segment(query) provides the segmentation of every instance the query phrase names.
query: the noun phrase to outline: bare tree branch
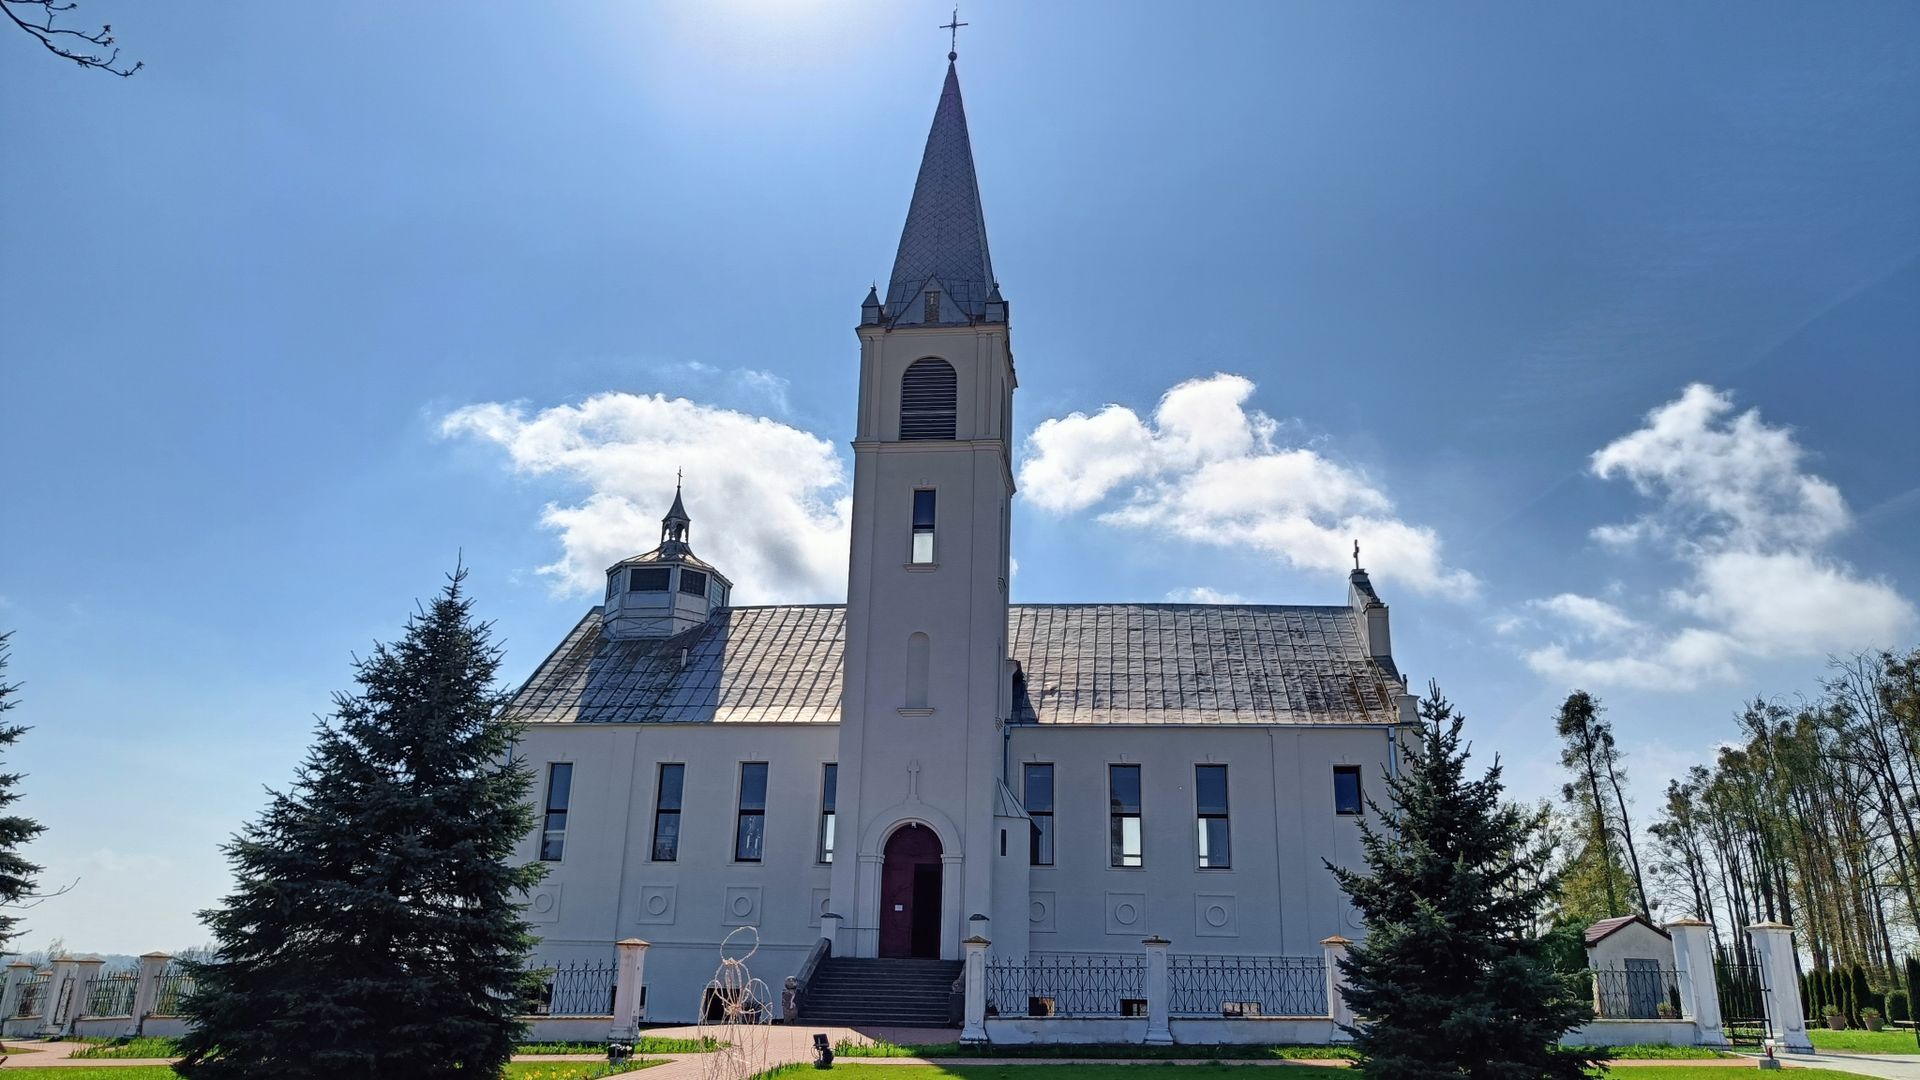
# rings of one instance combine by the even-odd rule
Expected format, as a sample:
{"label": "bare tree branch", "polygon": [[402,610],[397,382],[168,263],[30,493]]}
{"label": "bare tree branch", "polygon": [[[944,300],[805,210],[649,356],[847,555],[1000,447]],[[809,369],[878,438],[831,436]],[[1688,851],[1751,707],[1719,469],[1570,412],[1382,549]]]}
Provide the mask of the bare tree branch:
{"label": "bare tree branch", "polygon": [[0,9],[12,23],[37,40],[51,53],[85,68],[99,69],[121,77],[128,77],[143,67],[143,62],[136,62],[130,67],[118,66],[119,51],[110,25],[103,25],[98,32],[88,32],[54,25],[58,16],[74,10],[78,5],[76,0],[0,0]]}

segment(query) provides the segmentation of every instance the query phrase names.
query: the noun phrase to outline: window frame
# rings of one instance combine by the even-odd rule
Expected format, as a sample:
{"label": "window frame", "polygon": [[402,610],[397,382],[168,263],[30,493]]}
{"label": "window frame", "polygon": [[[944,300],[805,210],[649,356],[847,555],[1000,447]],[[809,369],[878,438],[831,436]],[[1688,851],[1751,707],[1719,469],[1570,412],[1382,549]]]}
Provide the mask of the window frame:
{"label": "window frame", "polygon": [[[679,571],[674,593],[681,595],[688,595],[705,599],[712,576],[704,571],[682,566]],[[687,583],[698,580],[698,587],[690,589]]]}
{"label": "window frame", "polygon": [[[1337,764],[1333,766],[1333,800],[1335,816],[1356,817],[1364,814],[1365,807],[1364,782],[1361,765]],[[1341,796],[1341,780],[1342,776],[1353,776],[1354,801],[1351,809],[1343,808]]]}
{"label": "window frame", "polygon": [[816,864],[831,865],[834,860],[834,845],[837,822],[837,762],[829,762],[822,765],[820,813],[816,839]]}
{"label": "window frame", "polygon": [[[628,571],[627,584],[627,591],[631,593],[670,593],[674,586],[670,567],[630,567]],[[659,588],[640,588],[636,584],[642,574],[659,574],[663,583]]]}
{"label": "window frame", "polygon": [[[1029,867],[1051,867],[1055,865],[1056,849],[1055,814],[1057,769],[1053,762],[1023,762],[1021,800],[1030,820],[1029,851]],[[1038,770],[1046,770],[1046,809],[1037,811],[1031,803],[1032,778]],[[1043,844],[1045,849],[1045,861],[1040,858]],[[1046,819],[1045,829],[1039,822],[1040,817]]]}
{"label": "window frame", "polygon": [[[570,814],[571,789],[574,762],[570,761],[548,761],[545,792],[542,804],[541,832],[537,861],[558,863],[563,861]],[[554,803],[555,777],[563,770],[566,778],[561,803],[557,808]],[[559,828],[553,828],[556,815],[559,820]],[[548,845],[556,845],[550,855]]]}
{"label": "window frame", "polygon": [[[741,761],[737,773],[736,808],[736,822],[733,840],[733,859],[735,863],[764,864],[767,794],[770,783],[770,764],[765,761]],[[748,819],[758,818],[758,852],[750,857],[743,854],[745,835]],[[758,807],[748,807],[749,769],[759,769],[758,778]]]}
{"label": "window frame", "polygon": [[[1109,869],[1144,869],[1144,781],[1142,764],[1134,763],[1108,763],[1109,795],[1108,805],[1109,827]],[[1123,771],[1130,771],[1133,777],[1133,796],[1132,809],[1128,810],[1116,796],[1116,777]],[[1137,851],[1128,854],[1125,845],[1127,838],[1126,823],[1130,819],[1133,823],[1133,838],[1137,843]]]}
{"label": "window frame", "polygon": [[[937,564],[937,487],[914,487],[912,491],[912,500],[910,512],[910,537],[908,557],[909,566],[932,566]],[[925,525],[922,524],[921,495],[926,495],[926,506]],[[922,536],[926,538],[924,559],[920,550]]]}
{"label": "window frame", "polygon": [[[1196,869],[1209,871],[1232,870],[1231,803],[1231,785],[1228,764],[1204,761],[1194,765],[1194,805],[1196,825]],[[1221,799],[1218,810],[1209,809],[1202,803],[1202,770],[1219,770],[1221,790]],[[1211,844],[1207,842],[1208,822],[1217,820],[1222,823],[1223,854],[1218,856],[1222,861],[1209,862]]]}
{"label": "window frame", "polygon": [[[681,826],[684,819],[684,811],[686,762],[659,762],[656,769],[656,791],[649,857],[649,862],[677,862],[677,854],[682,834]],[[660,857],[661,824],[665,815],[671,815],[673,823],[672,849],[666,857]],[[672,807],[664,806],[666,791],[666,777],[669,769],[676,770],[677,783]]]}

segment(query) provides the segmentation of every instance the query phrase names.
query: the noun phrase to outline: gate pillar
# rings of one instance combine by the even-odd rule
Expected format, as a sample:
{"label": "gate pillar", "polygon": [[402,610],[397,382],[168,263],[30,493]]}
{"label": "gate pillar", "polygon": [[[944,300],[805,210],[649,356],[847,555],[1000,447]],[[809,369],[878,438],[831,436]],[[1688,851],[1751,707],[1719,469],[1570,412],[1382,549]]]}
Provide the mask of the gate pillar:
{"label": "gate pillar", "polygon": [[1672,921],[1666,924],[1673,945],[1676,971],[1682,997],[1683,1015],[1695,1024],[1697,1045],[1720,1047],[1728,1045],[1722,1025],[1722,1018],[1715,976],[1710,923],[1691,918]]}
{"label": "gate pillar", "polygon": [[1765,982],[1765,1000],[1771,1033],[1789,1053],[1814,1053],[1807,1030],[1799,996],[1791,926],[1779,923],[1761,923],[1749,927],[1747,932],[1756,952]]}

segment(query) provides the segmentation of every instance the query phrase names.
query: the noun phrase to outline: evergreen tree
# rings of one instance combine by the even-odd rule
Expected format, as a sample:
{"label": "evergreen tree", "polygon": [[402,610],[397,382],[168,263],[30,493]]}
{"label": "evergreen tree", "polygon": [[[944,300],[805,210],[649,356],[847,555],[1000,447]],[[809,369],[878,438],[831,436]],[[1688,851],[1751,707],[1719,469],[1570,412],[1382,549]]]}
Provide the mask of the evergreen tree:
{"label": "evergreen tree", "polygon": [[494,678],[500,658],[487,625],[474,623],[458,569],[441,595],[409,620],[403,637],[355,663],[357,693],[339,695],[287,793],[271,793],[268,807],[225,847],[238,883],[221,908],[203,913],[218,942],[215,959],[189,965],[197,985],[184,1006],[193,1023],[178,1071],[193,1078],[390,1078],[497,1077],[512,1054],[531,985],[523,963],[533,941],[515,900],[543,875],[539,866],[509,865],[514,848],[533,826],[528,770],[512,753],[514,730],[499,718]]}
{"label": "evergreen tree", "polygon": [[1366,873],[1328,866],[1365,921],[1367,936],[1342,963],[1349,1004],[1367,1023],[1349,1030],[1366,1075],[1374,1080],[1475,1077],[1583,1079],[1596,1054],[1558,1048],[1560,1035],[1593,1017],[1590,1002],[1576,989],[1577,979],[1554,972],[1550,943],[1527,930],[1551,899],[1551,876],[1541,872],[1552,852],[1540,839],[1541,819],[1503,801],[1498,761],[1478,780],[1465,776],[1468,753],[1461,740],[1462,720],[1434,686],[1420,706],[1420,740],[1401,776],[1386,780],[1392,807],[1370,806],[1381,822],[1360,821]]}
{"label": "evergreen tree", "polygon": [[[45,827],[30,817],[3,813],[21,798],[19,787],[22,774],[0,774],[0,948],[19,933],[20,917],[4,912],[35,898],[36,876],[43,868],[26,860],[20,853],[21,848],[43,832]],[[0,634],[0,719],[18,704],[12,697],[19,685],[4,682],[4,673],[9,661],[9,633]],[[28,728],[0,721],[0,753],[12,746]]]}

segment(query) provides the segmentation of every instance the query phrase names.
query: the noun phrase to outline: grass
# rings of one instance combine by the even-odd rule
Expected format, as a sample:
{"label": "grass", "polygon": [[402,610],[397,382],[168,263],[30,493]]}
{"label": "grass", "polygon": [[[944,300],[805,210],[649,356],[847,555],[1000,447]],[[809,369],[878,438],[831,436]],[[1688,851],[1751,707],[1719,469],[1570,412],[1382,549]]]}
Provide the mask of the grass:
{"label": "grass", "polygon": [[1809,1029],[1808,1035],[1817,1050],[1865,1053],[1920,1054],[1920,1046],[1912,1029],[1886,1029],[1876,1032],[1855,1029],[1843,1030],[1816,1029]]}
{"label": "grass", "polygon": [[[635,1055],[706,1053],[722,1045],[712,1038],[698,1039],[661,1037],[642,1035],[634,1043]],[[530,1042],[516,1046],[516,1053],[524,1055],[554,1055],[605,1054],[607,1043],[603,1040],[594,1042],[560,1041]]]}
{"label": "grass", "polygon": [[[77,1066],[73,1067],[45,1067],[7,1068],[3,1073],[9,1080],[158,1080],[179,1080],[170,1066]],[[596,1062],[512,1063],[508,1067],[503,1080],[594,1080],[663,1063],[657,1060],[631,1062],[618,1069]]]}
{"label": "grass", "polygon": [[[1722,1077],[1733,1067],[1737,1075],[1747,1076],[1745,1067],[1696,1066],[1677,1065],[1622,1068],[1608,1073],[1609,1080],[1712,1080]],[[1782,1069],[1779,1074],[1794,1080],[1860,1080],[1860,1074],[1828,1069],[1804,1068]],[[1753,1074],[1759,1075],[1756,1067]]]}
{"label": "grass", "polygon": [[[974,1065],[955,1063],[920,1066],[895,1066],[836,1062],[831,1071],[832,1080],[1142,1080],[1142,1066],[1122,1064],[1080,1065],[1033,1064],[1029,1065]],[[1669,1066],[1636,1066],[1609,1073],[1609,1080],[1726,1080],[1725,1067],[1677,1064]],[[1276,1075],[1275,1080],[1303,1080],[1312,1075],[1328,1080],[1358,1080],[1355,1072],[1334,1066],[1294,1066]],[[1786,1073],[1790,1080],[1859,1080],[1858,1075],[1829,1069],[1795,1069]],[[1234,1068],[1226,1059],[1188,1068],[1215,1071]],[[802,1070],[812,1072],[811,1066],[803,1065],[770,1070],[762,1079]],[[1164,1075],[1161,1070],[1178,1066],[1149,1067],[1143,1075],[1149,1079]]]}
{"label": "grass", "polygon": [[859,1045],[843,1039],[834,1050],[842,1058],[909,1057],[964,1059],[970,1057],[1056,1059],[1060,1058],[1252,1060],[1349,1059],[1355,1055],[1348,1047],[1312,1045],[1186,1045],[1162,1046],[1131,1044],[990,1045],[983,1046],[948,1043],[903,1045],[883,1042]]}
{"label": "grass", "polygon": [[[1660,1044],[1634,1044],[1607,1048],[1606,1052],[1614,1059],[1625,1060],[1688,1060],[1715,1059],[1735,1056],[1704,1047]],[[1639,1076],[1641,1072],[1637,1069],[1633,1075]]]}
{"label": "grass", "polygon": [[171,1038],[145,1036],[127,1039],[90,1038],[78,1040],[89,1044],[85,1049],[74,1052],[70,1057],[78,1059],[167,1059],[179,1056],[179,1045],[177,1040]]}

